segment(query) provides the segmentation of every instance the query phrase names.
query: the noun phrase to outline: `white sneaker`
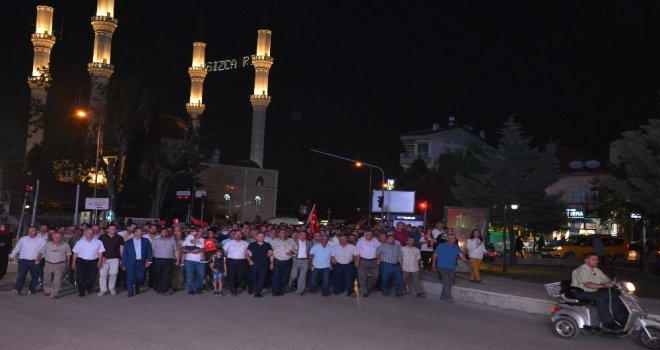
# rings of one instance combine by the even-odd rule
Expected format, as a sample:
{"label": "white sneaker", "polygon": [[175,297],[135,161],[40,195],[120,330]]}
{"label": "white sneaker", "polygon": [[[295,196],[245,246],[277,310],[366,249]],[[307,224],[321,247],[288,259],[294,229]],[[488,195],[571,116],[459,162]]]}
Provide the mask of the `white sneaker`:
{"label": "white sneaker", "polygon": [[104,291],[101,291],[96,295],[101,296],[102,296],[106,294],[108,292]]}
{"label": "white sneaker", "polygon": [[116,290],[112,289],[111,291],[110,289],[110,294],[114,296],[114,295],[118,294],[116,292]]}
{"label": "white sneaker", "polygon": [[17,289],[12,289],[11,294],[14,295],[21,295],[20,291],[16,290]]}

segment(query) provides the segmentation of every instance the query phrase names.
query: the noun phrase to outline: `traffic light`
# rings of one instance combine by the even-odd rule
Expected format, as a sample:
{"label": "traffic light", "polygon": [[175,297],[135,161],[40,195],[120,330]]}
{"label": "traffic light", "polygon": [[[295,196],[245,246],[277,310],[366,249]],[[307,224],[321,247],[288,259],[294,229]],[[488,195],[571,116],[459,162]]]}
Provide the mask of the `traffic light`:
{"label": "traffic light", "polygon": [[421,210],[426,210],[428,205],[426,201],[422,202],[421,201],[418,205]]}
{"label": "traffic light", "polygon": [[383,207],[384,200],[384,196],[378,196],[378,207],[382,209]]}

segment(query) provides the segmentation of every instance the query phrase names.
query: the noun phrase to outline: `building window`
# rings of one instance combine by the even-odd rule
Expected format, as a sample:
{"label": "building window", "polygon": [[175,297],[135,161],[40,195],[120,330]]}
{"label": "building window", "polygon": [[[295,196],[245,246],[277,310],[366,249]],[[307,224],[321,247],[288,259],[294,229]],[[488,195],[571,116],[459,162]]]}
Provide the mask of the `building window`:
{"label": "building window", "polygon": [[255,205],[260,206],[262,202],[262,198],[258,195],[256,196],[255,197]]}
{"label": "building window", "polygon": [[568,203],[589,203],[590,196],[592,192],[590,187],[570,187],[568,190]]}
{"label": "building window", "polygon": [[263,186],[264,184],[264,178],[262,176],[258,176],[256,180],[256,186],[259,187]]}
{"label": "building window", "polygon": [[428,156],[429,152],[429,143],[427,142],[417,143],[417,156],[421,157],[425,157]]}

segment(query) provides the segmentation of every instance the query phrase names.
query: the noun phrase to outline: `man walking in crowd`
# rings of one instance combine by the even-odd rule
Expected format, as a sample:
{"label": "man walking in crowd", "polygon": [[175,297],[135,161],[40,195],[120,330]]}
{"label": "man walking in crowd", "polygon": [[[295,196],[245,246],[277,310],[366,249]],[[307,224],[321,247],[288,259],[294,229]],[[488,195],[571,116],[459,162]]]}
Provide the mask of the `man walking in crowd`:
{"label": "man walking in crowd", "polygon": [[126,272],[126,287],[128,292],[127,296],[131,297],[136,294],[140,294],[140,288],[145,278],[145,270],[151,263],[153,259],[151,243],[150,245],[148,238],[142,237],[143,230],[139,228],[135,229],[133,238],[125,242],[124,250],[122,258],[122,267]]}
{"label": "man walking in crowd", "polygon": [[71,249],[69,245],[63,241],[63,233],[57,232],[52,235],[52,240],[46,243],[39,254],[37,260],[43,259],[45,263],[43,286],[44,293],[52,299],[57,297],[61,288],[61,280],[63,275],[68,268],[71,255],[72,255]]}
{"label": "man walking in crowd", "polygon": [[379,276],[379,268],[376,262],[376,249],[380,246],[380,242],[373,237],[373,233],[371,230],[367,229],[364,234],[363,238],[359,239],[356,248],[357,255],[356,264],[358,271],[358,276],[359,286],[363,297],[368,297],[371,289],[375,286]]}
{"label": "man walking in crowd", "polygon": [[406,245],[402,249],[402,261],[401,265],[402,271],[402,282],[407,285],[410,291],[415,293],[416,297],[423,297],[424,295],[421,286],[419,277],[420,275],[420,267],[423,266],[422,262],[420,249],[414,246],[415,242],[414,238],[410,237],[406,241]]}
{"label": "man walking in crowd", "polygon": [[204,244],[201,235],[204,232],[200,230],[192,230],[188,236],[184,239],[183,246],[183,253],[185,253],[185,261],[184,266],[187,291],[188,295],[200,294],[202,291],[206,267],[204,263],[202,263],[204,254]]}
{"label": "man walking in crowd", "polygon": [[80,297],[84,297],[86,293],[92,293],[95,282],[97,277],[97,273],[102,263],[104,248],[103,243],[94,237],[94,232],[91,228],[84,231],[84,237],[79,240],[75,245],[73,249],[73,255],[74,263],[73,267],[76,272],[76,279]]}
{"label": "man walking in crowd", "polygon": [[109,291],[112,295],[116,295],[116,283],[119,270],[119,264],[123,250],[124,240],[122,237],[117,234],[117,226],[114,224],[110,224],[107,229],[107,233],[100,236],[99,239],[103,244],[105,250],[103,253],[103,261],[100,269],[99,288],[100,286],[99,297],[105,294]]}
{"label": "man walking in crowd", "polygon": [[172,268],[172,271],[170,279],[172,288],[175,292],[184,288],[185,288],[184,283],[184,273],[183,275],[184,267],[182,264],[184,260],[184,254],[182,253],[183,247],[182,233],[179,227],[177,225],[174,230],[173,237],[175,241],[177,254],[179,263],[175,264]]}
{"label": "man walking in crowd", "polygon": [[0,224],[0,279],[4,278],[7,272],[10,251],[13,238],[8,224]]}
{"label": "man walking in crowd", "polygon": [[337,295],[345,291],[346,291],[348,297],[355,296],[354,285],[356,266],[356,247],[352,244],[348,244],[348,239],[346,235],[339,235],[339,243],[333,247],[334,251],[333,260],[334,264],[333,275],[334,294]]}
{"label": "man walking in crowd", "polygon": [[287,238],[287,229],[280,229],[278,232],[278,237],[272,240],[270,244],[273,251],[274,261],[274,265],[272,273],[272,281],[271,283],[273,296],[279,296],[283,295],[283,289],[288,285],[288,281],[291,273],[292,265],[292,260],[295,253],[296,245],[291,238]]}
{"label": "man walking in crowd", "polygon": [[296,246],[295,251],[295,257],[293,260],[293,265],[289,281],[289,289],[292,289],[294,281],[297,283],[296,295],[303,295],[305,288],[307,276],[307,272],[309,268],[308,259],[309,253],[312,247],[312,242],[307,239],[305,232],[299,232],[294,242]]}
{"label": "man walking in crowd", "polygon": [[254,288],[254,297],[263,298],[262,292],[268,269],[272,270],[274,266],[273,250],[270,244],[265,242],[265,234],[259,231],[256,235],[256,241],[249,244],[247,248],[248,253],[246,257],[249,263],[251,281]]}
{"label": "man walking in crowd", "polygon": [[447,241],[439,244],[436,248],[432,257],[432,271],[434,272],[439,269],[442,279],[443,287],[440,299],[449,303],[453,303],[452,290],[453,283],[457,261],[459,258],[467,263],[467,259],[463,255],[458,245],[456,236],[452,233],[449,234],[447,234]]}
{"label": "man walking in crowd", "polygon": [[379,265],[381,269],[381,291],[384,296],[389,296],[389,285],[390,279],[394,279],[395,289],[395,296],[400,298],[403,294],[403,289],[401,272],[401,268],[400,264],[402,260],[402,254],[401,247],[396,240],[394,234],[388,233],[386,237],[386,243],[379,246],[376,252],[377,265]]}
{"label": "man walking in crowd", "polygon": [[20,256],[18,263],[18,274],[16,282],[12,293],[20,295],[28,272],[29,270],[31,279],[29,287],[29,293],[31,294],[35,293],[39,282],[39,278],[41,269],[39,264],[38,257],[39,253],[47,241],[37,235],[37,231],[36,227],[29,227],[27,235],[20,238],[9,257],[10,261],[14,260],[17,254]]}
{"label": "man walking in crowd", "polygon": [[[248,243],[242,240],[243,232],[237,229],[232,232],[233,240],[230,241],[223,245],[227,262],[228,276],[228,287],[232,296],[237,296],[237,288],[243,279],[246,270],[247,260],[246,256],[247,252]],[[252,292],[250,289],[248,292]]]}
{"label": "man walking in crowd", "polygon": [[322,295],[326,298],[329,294],[329,275],[332,268],[331,259],[334,254],[334,250],[332,245],[328,244],[329,240],[327,234],[320,237],[320,243],[313,246],[310,251],[309,260],[310,269],[312,272],[311,278],[310,291],[312,294],[316,294],[318,286],[318,280],[321,276],[321,287]]}
{"label": "man walking in crowd", "polygon": [[408,233],[405,228],[405,226],[403,222],[398,222],[393,233],[394,235],[394,239],[399,242],[399,243],[401,247],[405,245],[405,241],[407,237],[408,239]]}
{"label": "man walking in crowd", "polygon": [[153,287],[157,294],[163,295],[168,293],[170,288],[170,278],[173,266],[179,264],[180,260],[179,251],[175,239],[171,238],[168,230],[165,228],[161,230],[160,238],[155,239],[152,243],[153,249],[154,263],[152,268],[152,272],[154,279],[154,287]]}

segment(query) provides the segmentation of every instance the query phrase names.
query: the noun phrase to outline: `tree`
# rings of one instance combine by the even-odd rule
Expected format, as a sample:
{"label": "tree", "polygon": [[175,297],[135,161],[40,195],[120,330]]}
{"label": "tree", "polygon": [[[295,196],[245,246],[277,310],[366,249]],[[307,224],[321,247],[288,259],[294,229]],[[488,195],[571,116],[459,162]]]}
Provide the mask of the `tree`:
{"label": "tree", "polygon": [[107,106],[104,111],[106,117],[104,134],[111,135],[112,139],[107,142],[117,157],[108,157],[108,162],[104,164],[107,181],[110,209],[116,212],[117,200],[122,183],[123,167],[130,140],[143,128],[143,124],[157,113],[154,95],[146,89],[140,78],[114,78],[108,87],[107,94]]}
{"label": "tree", "polygon": [[620,166],[614,171],[614,175],[601,178],[599,192],[605,192],[608,196],[599,195],[599,202],[612,207],[610,212],[603,210],[603,216],[626,220],[631,210],[639,210],[654,226],[660,218],[660,119],[650,119],[648,124],[640,126],[639,130],[623,132],[621,139],[615,141],[615,148],[618,152]]}
{"label": "tree", "polygon": [[[520,126],[511,116],[498,132],[500,136],[496,147],[485,145],[481,147],[480,153],[472,152],[485,171],[481,173],[473,173],[466,176],[458,174],[455,179],[458,186],[452,187],[452,192],[462,205],[494,208],[492,215],[495,219],[503,220],[505,205],[518,204],[519,208],[514,217],[506,220],[511,224],[515,220],[539,231],[546,232],[559,227],[565,219],[558,196],[548,196],[544,190],[558,180],[558,161],[555,156],[557,145],[553,143],[546,144],[543,150],[531,146],[532,138],[524,137]],[[509,254],[511,263],[516,263],[515,254]],[[516,238],[510,235],[510,245],[514,246]]]}

